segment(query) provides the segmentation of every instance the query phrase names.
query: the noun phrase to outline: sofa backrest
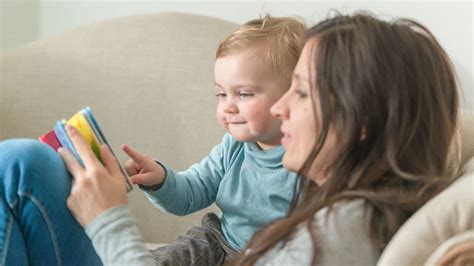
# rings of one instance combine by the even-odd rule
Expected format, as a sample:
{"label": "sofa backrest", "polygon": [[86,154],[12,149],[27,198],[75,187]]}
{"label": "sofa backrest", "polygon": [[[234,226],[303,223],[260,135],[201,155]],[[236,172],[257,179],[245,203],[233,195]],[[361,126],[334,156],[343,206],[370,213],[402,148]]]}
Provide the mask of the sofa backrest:
{"label": "sofa backrest", "polygon": [[[120,144],[127,143],[141,151],[166,162],[176,170],[181,170],[202,159],[221,138],[223,133],[215,119],[216,100],[213,85],[213,65],[217,46],[237,25],[233,23],[209,17],[177,13],[160,13],[119,18],[87,25],[44,40],[37,41],[2,55],[0,59],[0,139],[21,137],[36,138],[51,128],[58,119],[68,118],[84,106],[90,106],[119,158],[124,161],[125,157],[119,149]],[[163,213],[152,206],[139,190],[135,189],[130,195],[130,207],[146,240],[150,242],[170,242],[179,234],[184,233],[189,226],[198,224],[203,211],[180,219]],[[463,111],[461,117],[461,150],[463,162],[474,155],[474,113]]]}
{"label": "sofa backrest", "polygon": [[[120,150],[120,144],[126,143],[169,164],[177,170],[182,170],[203,158],[215,144],[219,143],[223,134],[215,118],[216,97],[213,82],[213,68],[216,50],[219,44],[237,25],[233,23],[209,17],[176,13],[163,13],[119,18],[87,25],[44,40],[37,41],[2,55],[0,61],[0,139],[25,137],[36,138],[52,128],[57,120],[70,117],[77,111],[86,106],[90,106],[117,155],[124,161],[125,157]],[[130,205],[139,227],[147,241],[170,242],[179,234],[184,233],[189,226],[198,224],[203,212],[186,217],[178,218],[163,213],[152,206],[139,190],[135,189],[130,196]]]}

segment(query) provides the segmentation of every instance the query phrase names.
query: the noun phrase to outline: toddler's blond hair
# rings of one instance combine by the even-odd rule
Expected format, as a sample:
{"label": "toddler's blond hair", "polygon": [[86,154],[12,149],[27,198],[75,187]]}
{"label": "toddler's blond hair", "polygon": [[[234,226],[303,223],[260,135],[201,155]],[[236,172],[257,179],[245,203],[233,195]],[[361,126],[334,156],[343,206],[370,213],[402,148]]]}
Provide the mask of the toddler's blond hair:
{"label": "toddler's blond hair", "polygon": [[296,18],[292,17],[274,17],[266,14],[263,18],[248,21],[233,32],[220,44],[216,53],[216,59],[218,58],[237,54],[247,49],[256,48],[261,48],[261,58],[256,58],[269,65],[282,80],[287,89],[289,88],[293,71],[298,59],[304,43],[304,35],[307,28],[303,22]]}

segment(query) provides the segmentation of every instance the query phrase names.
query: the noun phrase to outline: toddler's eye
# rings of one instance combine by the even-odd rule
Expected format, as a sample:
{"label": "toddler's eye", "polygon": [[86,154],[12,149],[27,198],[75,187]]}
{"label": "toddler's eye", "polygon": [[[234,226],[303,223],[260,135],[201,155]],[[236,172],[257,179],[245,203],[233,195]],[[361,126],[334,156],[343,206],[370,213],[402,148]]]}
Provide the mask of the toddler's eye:
{"label": "toddler's eye", "polygon": [[224,93],[216,93],[216,97],[219,98],[225,98],[226,96],[226,94]]}
{"label": "toddler's eye", "polygon": [[241,99],[245,99],[253,96],[253,94],[249,93],[239,93],[239,98]]}

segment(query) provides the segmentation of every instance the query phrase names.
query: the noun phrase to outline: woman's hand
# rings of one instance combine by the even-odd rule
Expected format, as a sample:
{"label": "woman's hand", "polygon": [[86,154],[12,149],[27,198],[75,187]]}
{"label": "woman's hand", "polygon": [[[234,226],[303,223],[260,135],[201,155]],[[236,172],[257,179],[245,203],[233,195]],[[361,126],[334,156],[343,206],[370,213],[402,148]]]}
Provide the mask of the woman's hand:
{"label": "woman's hand", "polygon": [[124,178],[114,157],[106,145],[100,146],[101,157],[104,163],[104,165],[99,161],[89,146],[77,130],[71,126],[67,125],[66,129],[70,138],[83,162],[83,167],[68,150],[62,147],[58,150],[68,169],[73,176],[71,193],[67,201],[68,207],[74,216],[83,227],[87,226],[92,220],[110,208],[128,203]]}
{"label": "woman's hand", "polygon": [[143,154],[139,152],[127,145],[122,145],[123,151],[131,158],[124,163],[127,173],[130,177],[131,182],[134,184],[140,184],[151,187],[154,190],[158,188],[164,182],[166,173],[162,166],[157,163],[154,159],[147,155]]}

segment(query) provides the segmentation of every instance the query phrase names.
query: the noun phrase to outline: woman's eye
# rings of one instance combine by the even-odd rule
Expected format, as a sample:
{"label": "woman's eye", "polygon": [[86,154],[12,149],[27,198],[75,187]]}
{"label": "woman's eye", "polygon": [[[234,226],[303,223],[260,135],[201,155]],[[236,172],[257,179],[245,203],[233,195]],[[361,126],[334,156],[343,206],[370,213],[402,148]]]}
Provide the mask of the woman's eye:
{"label": "woman's eye", "polygon": [[297,89],[294,91],[298,94],[299,98],[303,99],[307,97],[308,95],[307,93],[299,89]]}
{"label": "woman's eye", "polygon": [[216,97],[218,98],[222,98],[226,97],[226,94],[224,93],[216,93]]}

